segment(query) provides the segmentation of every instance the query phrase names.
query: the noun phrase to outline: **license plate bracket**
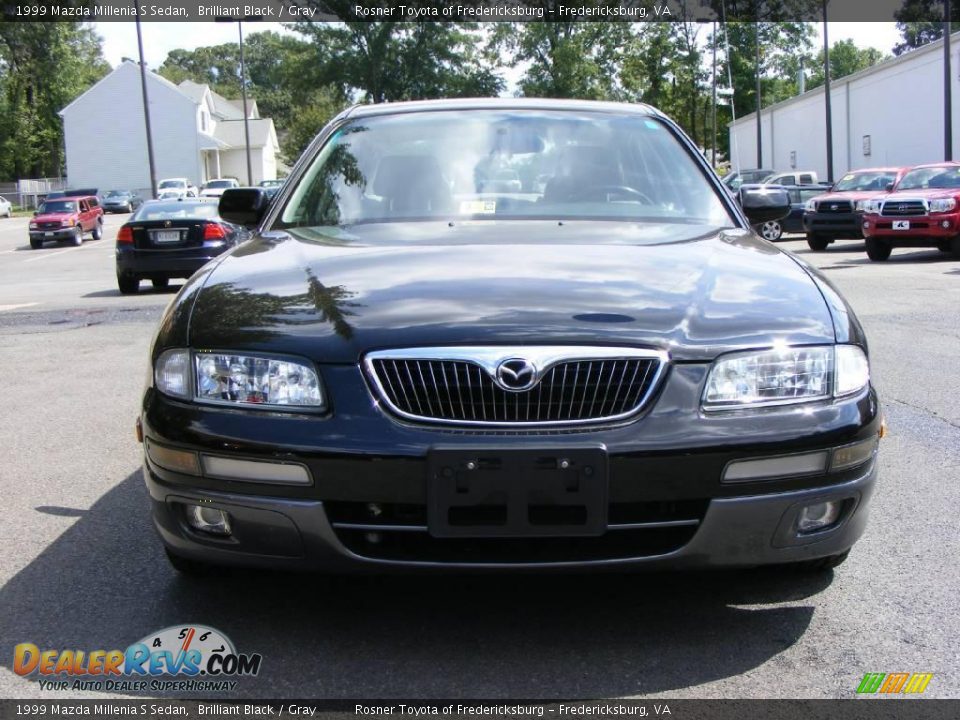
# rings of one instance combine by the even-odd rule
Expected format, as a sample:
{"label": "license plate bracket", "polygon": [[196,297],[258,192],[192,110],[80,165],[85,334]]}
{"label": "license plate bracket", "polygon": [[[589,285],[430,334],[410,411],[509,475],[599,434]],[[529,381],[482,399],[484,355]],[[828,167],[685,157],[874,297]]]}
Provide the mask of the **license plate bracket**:
{"label": "license plate bracket", "polygon": [[182,238],[181,232],[178,230],[162,230],[160,231],[151,231],[150,235],[153,242],[167,244],[180,242]]}
{"label": "license plate bracket", "polygon": [[444,538],[599,536],[607,529],[608,491],[607,453],[603,447],[521,450],[462,448],[435,448],[428,453],[428,529],[433,537]]}
{"label": "license plate bracket", "polygon": [[892,229],[897,230],[910,230],[910,221],[902,220],[898,221],[893,221],[892,225]]}

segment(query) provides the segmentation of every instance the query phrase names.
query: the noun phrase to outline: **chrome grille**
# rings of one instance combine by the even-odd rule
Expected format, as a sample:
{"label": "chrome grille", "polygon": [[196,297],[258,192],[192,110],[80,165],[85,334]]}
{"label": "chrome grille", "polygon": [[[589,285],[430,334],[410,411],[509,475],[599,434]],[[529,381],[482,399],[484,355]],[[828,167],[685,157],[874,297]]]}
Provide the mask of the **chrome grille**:
{"label": "chrome grille", "polygon": [[888,200],[883,203],[881,214],[885,216],[921,216],[927,214],[926,203],[922,200]]}
{"label": "chrome grille", "polygon": [[[477,348],[477,358],[470,358],[470,348],[450,348],[405,350],[371,353],[366,359],[367,370],[382,398],[395,413],[410,419],[453,424],[511,426],[579,424],[619,419],[640,411],[654,389],[666,363],[666,355],[653,351],[613,348]],[[506,359],[531,357],[538,372],[538,381],[530,389],[518,391],[505,388],[496,378],[498,365]],[[559,358],[557,352],[575,355]]]}

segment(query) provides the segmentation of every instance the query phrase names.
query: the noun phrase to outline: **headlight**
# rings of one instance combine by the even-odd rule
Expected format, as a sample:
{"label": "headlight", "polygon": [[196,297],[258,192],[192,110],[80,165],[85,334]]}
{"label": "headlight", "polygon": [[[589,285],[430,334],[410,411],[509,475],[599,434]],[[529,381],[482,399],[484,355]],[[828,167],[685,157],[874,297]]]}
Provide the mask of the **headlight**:
{"label": "headlight", "polygon": [[225,353],[196,353],[192,355],[188,350],[178,349],[165,351],[157,360],[154,375],[157,389],[171,396],[219,404],[256,407],[303,408],[322,410],[326,405],[324,393],[316,371],[307,364],[287,359]]}
{"label": "headlight", "polygon": [[868,360],[860,347],[849,345],[837,346],[793,347],[731,354],[718,359],[711,368],[704,391],[703,406],[705,410],[779,405],[813,401],[852,394],[862,389],[869,381]]}
{"label": "headlight", "polygon": [[811,199],[806,201],[804,208],[805,212],[816,212],[816,204],[815,200]]}
{"label": "headlight", "polygon": [[29,229],[37,229],[38,227],[37,223],[33,221],[32,221],[30,222],[29,223]]}
{"label": "headlight", "polygon": [[877,200],[866,200],[857,202],[858,209],[865,213],[879,214],[881,208],[881,201]]}
{"label": "headlight", "polygon": [[956,200],[952,198],[948,198],[944,199],[933,199],[929,201],[929,208],[930,212],[947,212],[953,210],[956,206]]}
{"label": "headlight", "polygon": [[855,202],[854,206],[854,210],[858,212],[865,212],[868,201],[864,200],[860,200]]}

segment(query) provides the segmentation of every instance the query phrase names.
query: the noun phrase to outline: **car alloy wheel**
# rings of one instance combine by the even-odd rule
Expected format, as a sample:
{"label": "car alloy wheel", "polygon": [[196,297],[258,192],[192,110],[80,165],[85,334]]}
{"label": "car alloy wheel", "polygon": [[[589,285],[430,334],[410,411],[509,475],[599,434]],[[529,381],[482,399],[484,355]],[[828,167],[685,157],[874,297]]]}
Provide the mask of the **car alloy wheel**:
{"label": "car alloy wheel", "polygon": [[78,246],[82,245],[83,241],[83,229],[81,225],[76,225],[73,240],[74,245]]}
{"label": "car alloy wheel", "polygon": [[782,235],[782,228],[779,222],[775,221],[769,221],[764,223],[760,227],[760,232],[763,238],[769,241],[776,241],[780,239]]}

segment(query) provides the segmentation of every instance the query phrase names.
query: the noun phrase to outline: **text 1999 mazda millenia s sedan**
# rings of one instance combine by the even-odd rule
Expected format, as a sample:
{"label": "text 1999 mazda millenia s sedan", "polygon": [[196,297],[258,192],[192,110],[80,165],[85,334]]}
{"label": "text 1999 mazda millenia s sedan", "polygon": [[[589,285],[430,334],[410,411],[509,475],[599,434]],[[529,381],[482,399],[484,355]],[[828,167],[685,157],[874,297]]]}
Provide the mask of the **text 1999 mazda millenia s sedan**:
{"label": "text 1999 mazda millenia s sedan", "polygon": [[271,204],[257,187],[226,190],[219,204],[224,220],[257,228],[255,237],[205,266],[180,292],[161,321],[152,351],[152,373],[140,419],[154,520],[174,566],[192,572],[215,564],[327,570],[607,568],[681,566],[836,565],[862,533],[874,484],[881,412],[869,378],[866,341],[853,312],[827,280],[795,257],[758,238],[749,227],[788,212],[782,189],[743,188],[738,205],[675,124],[649,107],[568,101],[466,100],[357,107],[344,112],[322,131]]}

